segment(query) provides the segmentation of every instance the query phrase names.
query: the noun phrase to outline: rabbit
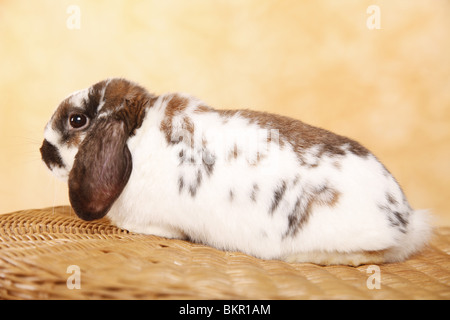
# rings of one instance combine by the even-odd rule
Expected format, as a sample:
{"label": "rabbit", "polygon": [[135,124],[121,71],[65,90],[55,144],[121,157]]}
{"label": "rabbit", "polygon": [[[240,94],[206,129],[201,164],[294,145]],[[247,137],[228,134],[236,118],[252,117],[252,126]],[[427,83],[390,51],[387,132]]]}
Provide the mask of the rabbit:
{"label": "rabbit", "polygon": [[221,110],[213,108],[195,97],[180,93],[170,93],[157,96],[135,83],[122,78],[109,78],[70,95],[61,102],[45,128],[43,144],[40,149],[43,161],[56,177],[68,182],[69,198],[73,209],[79,218],[89,221],[106,217],[116,226],[134,232],[200,243],[228,252],[237,251],[262,259],[323,265],[348,265],[377,264],[403,261],[423,248],[429,240],[432,230],[428,210],[412,210],[398,182],[368,149],[353,140],[285,116],[250,110]]}

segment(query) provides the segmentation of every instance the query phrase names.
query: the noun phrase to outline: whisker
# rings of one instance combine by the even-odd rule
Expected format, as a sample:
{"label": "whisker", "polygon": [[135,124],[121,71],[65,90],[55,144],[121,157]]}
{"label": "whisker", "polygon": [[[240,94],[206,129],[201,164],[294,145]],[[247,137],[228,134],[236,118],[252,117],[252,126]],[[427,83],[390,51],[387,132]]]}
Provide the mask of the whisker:
{"label": "whisker", "polygon": [[15,135],[13,136],[9,136],[11,145],[32,145],[38,147],[42,144],[43,139],[42,138],[38,138],[34,135],[30,136]]}
{"label": "whisker", "polygon": [[55,215],[55,210],[56,194],[56,184],[54,180],[56,179],[52,179],[53,183],[53,194],[52,211],[52,215]]}

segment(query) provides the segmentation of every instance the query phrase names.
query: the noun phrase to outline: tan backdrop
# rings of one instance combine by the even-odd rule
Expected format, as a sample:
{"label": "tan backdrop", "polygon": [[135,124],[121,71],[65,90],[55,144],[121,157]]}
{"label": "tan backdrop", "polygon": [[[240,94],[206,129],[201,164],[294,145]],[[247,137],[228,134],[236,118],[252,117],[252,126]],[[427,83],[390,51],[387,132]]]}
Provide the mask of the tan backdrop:
{"label": "tan backdrop", "polygon": [[414,207],[431,209],[436,217],[436,224],[450,225],[449,181],[450,177],[450,1],[426,1],[409,0],[363,1],[338,0],[310,1],[238,0],[90,1],[0,0],[0,212],[68,203],[67,187],[51,177],[42,163],[38,152],[45,124],[60,100],[72,91],[86,87],[106,77],[123,76],[138,82],[158,94],[170,91],[181,91],[193,94],[217,108],[252,108],[288,115],[351,137],[363,143],[383,161],[401,184]]}

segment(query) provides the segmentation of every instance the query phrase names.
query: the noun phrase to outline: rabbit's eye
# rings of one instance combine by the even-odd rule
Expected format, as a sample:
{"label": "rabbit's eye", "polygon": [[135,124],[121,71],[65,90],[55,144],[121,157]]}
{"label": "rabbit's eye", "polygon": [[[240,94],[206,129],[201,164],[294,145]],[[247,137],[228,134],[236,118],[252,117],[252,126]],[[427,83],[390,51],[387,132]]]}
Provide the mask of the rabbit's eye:
{"label": "rabbit's eye", "polygon": [[83,114],[71,114],[69,118],[69,123],[72,128],[77,129],[81,128],[87,125],[88,121],[88,118]]}

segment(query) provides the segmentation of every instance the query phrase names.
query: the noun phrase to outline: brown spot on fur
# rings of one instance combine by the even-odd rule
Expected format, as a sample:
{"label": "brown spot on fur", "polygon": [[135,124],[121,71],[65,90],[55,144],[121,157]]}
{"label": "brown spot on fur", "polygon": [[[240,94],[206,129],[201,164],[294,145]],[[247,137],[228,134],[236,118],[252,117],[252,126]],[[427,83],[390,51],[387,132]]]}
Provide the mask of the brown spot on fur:
{"label": "brown spot on fur", "polygon": [[214,110],[210,107],[202,105],[198,106],[197,107],[194,111],[194,113],[200,113],[213,111]]}
{"label": "brown spot on fur", "polygon": [[197,173],[197,178],[196,183],[197,181],[197,187],[199,187],[201,183],[202,179],[202,173],[199,169]]}
{"label": "brown spot on fur", "polygon": [[185,158],[184,154],[184,150],[181,150],[178,155],[179,156],[179,160],[180,160],[179,164],[180,166],[183,162],[184,163]]}
{"label": "brown spot on fur", "polygon": [[291,225],[293,231],[292,236],[296,236],[295,235],[299,229],[301,229],[308,221],[310,217],[312,212],[312,208],[315,203],[317,203],[315,199],[309,199],[307,202],[307,204],[303,212],[298,219],[298,221],[297,225]]}
{"label": "brown spot on fur", "polygon": [[270,212],[272,215],[278,206],[286,190],[287,186],[285,181],[282,181],[281,185],[274,191],[274,196],[270,210]]}
{"label": "brown spot on fur", "polygon": [[195,180],[191,181],[188,180],[186,183],[185,179],[181,176],[179,176],[178,181],[178,190],[180,194],[181,194],[185,187],[190,195],[192,196],[190,197],[195,197],[198,189],[201,185],[203,177],[202,171],[198,169],[197,174]]}
{"label": "brown spot on fur", "polygon": [[256,157],[253,159],[249,159],[249,165],[253,167],[258,165],[262,159],[266,158],[266,155],[261,153],[262,152],[256,152]]}
{"label": "brown spot on fur", "polygon": [[183,129],[187,130],[192,136],[194,133],[194,125],[192,121],[189,117],[185,116],[183,119]]}
{"label": "brown spot on fur", "polygon": [[184,185],[184,181],[183,177],[179,177],[178,184],[179,189],[179,193],[181,193],[183,189]]}
{"label": "brown spot on fur", "polygon": [[341,195],[341,193],[335,190],[332,190],[332,194],[331,197],[326,205],[328,205],[330,207],[334,207],[337,203]]}
{"label": "brown spot on fur", "polygon": [[210,176],[212,173],[214,169],[215,161],[215,157],[208,149],[204,148],[202,154],[202,161],[204,168],[204,169],[208,176]]}
{"label": "brown spot on fur", "polygon": [[298,197],[296,202],[291,212],[288,216],[288,227],[286,232],[283,236],[283,238],[290,236],[295,236],[299,230],[301,230],[306,223],[308,222],[312,212],[314,206],[317,205],[333,207],[336,205],[339,200],[341,194],[336,190],[329,187],[325,185],[312,192],[310,196],[304,195],[302,197]]}
{"label": "brown spot on fur", "polygon": [[182,126],[183,131],[184,129],[183,136],[183,141],[190,146],[193,146],[194,144],[194,125],[192,121],[189,117],[185,116],[183,119]]}
{"label": "brown spot on fur", "polygon": [[130,135],[134,135],[136,131],[142,124],[147,108],[152,106],[156,99],[156,97],[148,93],[146,89],[136,84],[123,79],[114,79],[107,83],[104,95],[104,103],[101,109],[101,113],[108,112],[113,112],[115,118],[121,120],[125,125]]}
{"label": "brown spot on fur", "polygon": [[231,190],[229,190],[229,201],[232,202],[233,202],[234,198],[234,192]]}
{"label": "brown spot on fur", "polygon": [[301,224],[302,226],[303,224],[304,220],[309,218],[309,213],[308,209],[309,203],[308,205],[304,211],[305,212],[300,212],[301,201],[301,197],[297,198],[296,202],[292,211],[288,216],[288,228],[283,237],[284,239],[288,236],[294,236],[297,232]]}
{"label": "brown spot on fur", "polygon": [[[191,142],[191,139],[184,139],[187,138],[182,136],[176,137],[173,136],[173,118],[183,112],[186,108],[188,104],[189,99],[182,97],[177,94],[170,95],[172,96],[165,97],[166,100],[170,99],[167,103],[165,111],[165,116],[160,126],[160,130],[164,133],[166,140],[167,144],[175,144],[185,140],[189,143]],[[187,131],[179,134],[193,133],[194,127],[193,122],[187,117],[183,117],[183,128]]]}
{"label": "brown spot on fur", "polygon": [[336,169],[341,170],[342,166],[340,162],[336,161],[335,162],[334,160],[333,165]]}
{"label": "brown spot on fur", "polygon": [[295,119],[280,115],[257,111],[249,110],[216,110],[223,117],[228,118],[236,116],[247,118],[250,124],[256,124],[262,128],[278,130],[280,137],[280,143],[285,142],[289,143],[297,154],[299,159],[303,164],[303,155],[306,150],[314,146],[320,145],[321,149],[318,156],[329,155],[329,156],[342,155],[346,155],[343,147],[347,146],[348,151],[356,155],[364,157],[368,155],[369,151],[358,143],[346,137],[338,135],[324,129],[312,126]]}
{"label": "brown spot on fur", "polygon": [[257,184],[253,184],[252,190],[251,192],[250,199],[254,202],[256,202],[256,197],[259,190],[259,186]]}
{"label": "brown spot on fur", "polygon": [[379,209],[383,211],[386,214],[391,226],[399,229],[402,233],[406,233],[407,229],[406,229],[409,223],[408,216],[409,218],[409,211],[405,210],[399,211],[398,208],[394,208],[399,204],[398,201],[393,198],[393,196],[388,193],[386,196],[387,204],[382,204],[378,205]]}
{"label": "brown spot on fur", "polygon": [[386,198],[388,202],[389,203],[393,205],[397,205],[398,203],[398,201],[394,198],[392,194],[388,193],[386,193]]}
{"label": "brown spot on fur", "polygon": [[316,190],[314,193],[314,198],[312,199],[314,203],[320,205],[324,205],[332,207],[336,204],[340,196],[340,192],[326,185],[324,185]]}
{"label": "brown spot on fur", "polygon": [[[127,81],[116,80],[112,80],[107,84],[104,95],[105,103],[102,108],[102,112],[105,111],[112,111],[116,108],[123,104],[127,98],[126,97],[130,90],[137,91],[131,83]],[[134,98],[131,94],[128,98]]]}
{"label": "brown spot on fur", "polygon": [[238,148],[237,144],[234,144],[233,149],[230,150],[228,154],[227,159],[229,161],[233,159],[237,159],[241,152],[240,151]]}
{"label": "brown spot on fur", "polygon": [[195,197],[197,191],[197,187],[192,185],[189,187],[189,192],[191,196],[191,197]]}

